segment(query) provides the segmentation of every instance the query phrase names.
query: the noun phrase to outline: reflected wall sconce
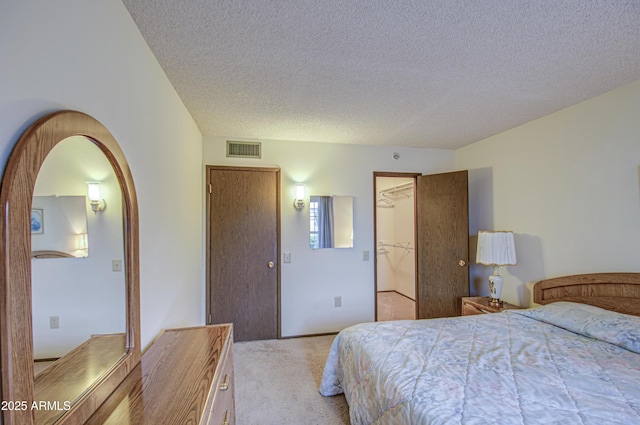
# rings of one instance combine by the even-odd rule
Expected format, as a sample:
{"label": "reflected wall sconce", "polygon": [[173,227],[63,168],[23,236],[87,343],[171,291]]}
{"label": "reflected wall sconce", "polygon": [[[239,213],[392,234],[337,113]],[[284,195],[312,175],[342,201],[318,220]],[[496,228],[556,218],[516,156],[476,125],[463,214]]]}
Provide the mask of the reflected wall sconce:
{"label": "reflected wall sconce", "polygon": [[305,198],[305,185],[301,183],[297,183],[299,184],[296,184],[296,193],[295,198],[293,204],[295,209],[299,211],[300,211],[304,208],[305,204],[304,200]]}
{"label": "reflected wall sconce", "polygon": [[80,234],[76,234],[75,237],[75,247],[76,251],[87,251],[88,249],[88,234],[86,233],[82,233]]}
{"label": "reflected wall sconce", "polygon": [[516,256],[513,232],[507,231],[479,231],[478,236],[476,263],[479,264],[494,266],[493,274],[489,276],[490,299],[489,305],[498,307],[503,304],[500,298],[503,285],[503,279],[498,273],[499,266],[512,265],[516,265]]}
{"label": "reflected wall sconce", "polygon": [[88,196],[90,203],[92,209],[95,215],[99,211],[103,211],[106,207],[106,202],[101,196],[100,186],[100,182],[87,182],[88,190]]}

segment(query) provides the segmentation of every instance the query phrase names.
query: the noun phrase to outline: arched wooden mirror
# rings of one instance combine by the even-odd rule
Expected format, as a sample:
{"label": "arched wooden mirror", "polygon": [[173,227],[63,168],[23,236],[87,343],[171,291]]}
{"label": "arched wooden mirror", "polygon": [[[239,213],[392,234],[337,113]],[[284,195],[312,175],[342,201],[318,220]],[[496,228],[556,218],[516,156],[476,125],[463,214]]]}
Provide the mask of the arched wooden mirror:
{"label": "arched wooden mirror", "polygon": [[[140,360],[139,311],[138,218],[134,184],[125,156],[111,133],[93,117],[74,111],[60,111],[41,118],[24,133],[13,150],[4,173],[0,194],[4,213],[0,217],[1,242],[0,247],[0,306],[3,424],[44,424],[83,423],[110,394]],[[62,227],[61,222],[74,220],[55,219],[52,205],[61,200],[57,197],[79,198],[88,211],[88,232],[80,225],[71,224],[71,235],[64,236],[71,244],[72,258],[42,259],[33,253],[66,251],[61,249],[31,249],[43,240],[42,233],[50,234]],[[111,191],[107,209],[95,212],[89,199],[77,193],[77,187],[86,186],[85,178],[70,173],[79,160],[92,174],[86,180],[104,179],[110,183]],[[38,351],[43,345],[40,334],[45,334],[59,345],[44,349],[52,353],[52,363],[39,373],[34,361],[34,335]],[[64,187],[77,186],[60,193],[51,184],[57,179],[70,181]],[[77,329],[72,337],[58,330]],[[49,320],[46,331],[41,330],[43,318]],[[114,227],[122,230],[122,237],[111,232]],[[67,277],[55,275],[60,270],[67,270]],[[51,311],[60,311],[61,316],[52,315]],[[100,239],[110,233],[109,241]],[[108,246],[120,246],[114,252]],[[57,303],[53,310],[45,310],[53,304]],[[71,163],[63,162],[74,157]]]}

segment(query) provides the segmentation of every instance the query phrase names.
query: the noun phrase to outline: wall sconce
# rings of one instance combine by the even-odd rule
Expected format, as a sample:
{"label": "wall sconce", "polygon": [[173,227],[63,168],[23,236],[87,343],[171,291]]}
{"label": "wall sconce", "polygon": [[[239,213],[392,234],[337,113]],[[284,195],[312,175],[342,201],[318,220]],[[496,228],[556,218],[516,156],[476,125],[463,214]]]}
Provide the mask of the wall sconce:
{"label": "wall sconce", "polygon": [[103,211],[106,207],[106,201],[101,198],[100,187],[100,182],[87,182],[88,188],[88,196],[92,209],[95,215],[99,211]]}
{"label": "wall sconce", "polygon": [[296,193],[295,198],[293,204],[295,209],[299,211],[300,211],[304,208],[305,202],[304,203],[305,195],[305,185],[300,183],[299,182],[296,186]]}

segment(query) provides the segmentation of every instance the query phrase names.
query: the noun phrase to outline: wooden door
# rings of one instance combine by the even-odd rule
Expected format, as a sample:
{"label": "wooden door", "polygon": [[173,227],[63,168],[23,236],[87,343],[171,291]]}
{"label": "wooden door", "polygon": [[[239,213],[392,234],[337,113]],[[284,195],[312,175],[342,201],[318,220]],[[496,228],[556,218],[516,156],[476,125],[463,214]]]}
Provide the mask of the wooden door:
{"label": "wooden door", "polygon": [[[416,195],[417,223],[417,315],[419,319],[457,316],[461,315],[461,298],[469,295],[468,248],[468,171],[455,172],[417,177]],[[464,266],[460,265],[460,260],[464,261]]]}
{"label": "wooden door", "polygon": [[271,168],[243,168],[207,166],[209,192],[207,214],[207,307],[209,324],[234,323],[234,340],[239,341],[279,338],[279,216],[280,197],[279,192],[280,170]]}

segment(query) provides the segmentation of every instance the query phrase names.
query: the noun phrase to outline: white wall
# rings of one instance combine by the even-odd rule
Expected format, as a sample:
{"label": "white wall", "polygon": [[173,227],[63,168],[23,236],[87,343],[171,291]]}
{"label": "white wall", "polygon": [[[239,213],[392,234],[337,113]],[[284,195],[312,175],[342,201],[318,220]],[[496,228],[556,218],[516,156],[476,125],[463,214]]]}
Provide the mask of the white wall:
{"label": "white wall", "polygon": [[[531,298],[529,284],[545,278],[579,273],[640,271],[640,87],[639,81],[458,150],[456,154],[457,169],[469,168],[470,218],[470,234],[482,229],[514,230],[518,265],[500,269],[506,281],[502,299],[527,306]],[[472,293],[488,294],[488,285],[485,278],[490,272],[487,267],[472,266]]]}
{"label": "white wall", "polygon": [[[389,247],[384,247],[376,246],[375,254],[377,259],[377,291],[395,291],[395,274],[394,269],[396,250]],[[395,240],[395,205],[383,202],[377,202],[379,196],[377,192],[376,196],[376,227],[377,245],[381,242],[386,243],[390,243]],[[376,192],[393,186],[395,179],[382,177],[376,177]]]}
{"label": "white wall", "polygon": [[165,327],[202,324],[204,320],[204,302],[202,248],[202,136],[149,49],[123,4],[119,1],[45,0],[2,1],[0,20],[0,166],[4,170],[8,156],[20,135],[34,120],[49,112],[62,109],[74,109],[90,114],[103,123],[119,142],[128,160],[137,190],[140,215],[140,251],[142,344],[146,345]]}
{"label": "white wall", "polygon": [[[287,336],[333,332],[355,323],[374,320],[374,283],[373,256],[375,252],[373,229],[373,171],[388,171],[434,173],[453,170],[455,152],[446,150],[438,150],[316,143],[273,141],[263,141],[262,160],[225,158],[225,138],[204,138],[204,163],[208,165],[261,166],[280,166],[282,171],[282,225],[281,246],[282,252],[291,252],[292,263],[281,265],[282,335]],[[297,181],[306,183],[307,201],[309,195],[354,195],[354,249],[329,249],[311,250],[309,246],[309,212],[307,206],[299,213],[292,205]],[[334,307],[334,296],[342,296],[342,308]],[[364,250],[369,250],[370,261],[363,261]],[[394,151],[401,155],[397,161],[392,158]]]}

